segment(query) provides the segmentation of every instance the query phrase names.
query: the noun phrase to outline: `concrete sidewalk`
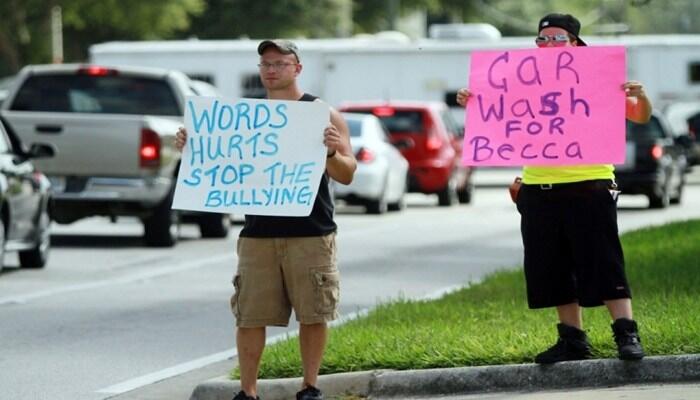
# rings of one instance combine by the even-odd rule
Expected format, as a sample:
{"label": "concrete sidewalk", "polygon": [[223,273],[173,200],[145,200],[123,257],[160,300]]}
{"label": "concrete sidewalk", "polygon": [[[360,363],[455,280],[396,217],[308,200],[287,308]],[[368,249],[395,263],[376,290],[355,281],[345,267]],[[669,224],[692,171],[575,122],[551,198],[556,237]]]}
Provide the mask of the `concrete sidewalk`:
{"label": "concrete sidewalk", "polygon": [[[328,397],[350,395],[382,399],[395,398],[430,398],[461,395],[452,399],[492,398],[496,399],[515,398],[517,392],[524,396],[533,396],[532,392],[538,392],[536,397],[523,397],[523,399],[545,398],[550,399],[561,398],[563,392],[553,392],[549,398],[541,392],[566,389],[568,394],[575,389],[647,384],[656,384],[655,390],[664,390],[666,384],[677,383],[698,383],[694,385],[680,386],[681,397],[684,389],[690,394],[679,399],[700,399],[700,373],[700,355],[648,357],[635,362],[605,359],[565,362],[545,366],[533,364],[491,366],[399,371],[384,370],[328,375],[320,377],[318,385]],[[224,376],[197,385],[190,400],[229,400],[239,389],[239,383]],[[259,380],[259,396],[265,400],[293,399],[300,385],[300,378]],[[599,390],[587,390],[598,400],[603,400],[596,394]],[[668,396],[662,395],[653,398],[666,400]],[[469,394],[479,394],[475,397],[463,397]],[[585,399],[594,397],[580,397]]]}
{"label": "concrete sidewalk", "polygon": [[700,399],[700,383],[694,384],[667,384],[641,385],[594,389],[582,389],[563,391],[544,391],[528,393],[510,392],[447,397],[439,396],[412,398],[414,400],[440,399],[445,400],[564,400],[659,400],[691,400]]}

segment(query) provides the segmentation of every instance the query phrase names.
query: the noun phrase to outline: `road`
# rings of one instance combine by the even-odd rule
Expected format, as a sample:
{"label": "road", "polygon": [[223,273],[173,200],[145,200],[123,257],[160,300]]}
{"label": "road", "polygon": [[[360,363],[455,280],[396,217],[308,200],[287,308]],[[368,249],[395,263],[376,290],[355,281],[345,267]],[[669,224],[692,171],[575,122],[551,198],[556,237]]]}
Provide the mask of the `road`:
{"label": "road", "polygon": [[[53,247],[48,267],[42,270],[20,270],[15,255],[6,256],[6,268],[0,276],[0,399],[96,400],[111,397],[142,400],[150,397],[133,395],[154,386],[153,382],[188,371],[201,372],[192,380],[215,376],[235,348],[233,319],[228,308],[232,277],[235,270],[235,241],[241,225],[237,225],[226,240],[200,240],[194,227],[183,226],[181,242],[173,249],[148,249],[141,244],[141,225],[134,220],[121,220],[116,224],[97,218],[66,226],[54,226]],[[499,268],[518,267],[522,252],[516,211],[502,188],[477,188],[473,205],[438,208],[434,198],[412,194],[404,212],[369,217],[356,208],[339,207],[337,218],[339,224],[338,245],[342,278],[341,313],[346,315],[398,296],[420,297],[475,280]],[[621,230],[691,218],[700,218],[700,185],[688,186],[682,205],[656,211],[647,210],[644,197],[621,197],[619,219]],[[296,329],[294,323],[288,328],[269,329],[269,337]],[[183,394],[168,397],[186,399],[193,386],[185,386]],[[211,364],[220,366],[215,372],[200,368]]]}

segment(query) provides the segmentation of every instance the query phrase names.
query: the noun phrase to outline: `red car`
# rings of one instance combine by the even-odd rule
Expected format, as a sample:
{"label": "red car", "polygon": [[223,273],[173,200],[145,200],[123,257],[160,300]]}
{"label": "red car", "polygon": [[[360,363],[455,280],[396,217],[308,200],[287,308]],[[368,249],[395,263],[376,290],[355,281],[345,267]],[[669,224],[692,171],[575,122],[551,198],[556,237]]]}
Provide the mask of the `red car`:
{"label": "red car", "polygon": [[463,135],[449,112],[447,105],[441,102],[413,101],[365,101],[344,103],[339,107],[340,111],[373,114],[380,118],[389,132],[392,144],[398,148],[409,163],[409,191],[438,195],[438,203],[442,206],[449,206],[457,200],[461,203],[469,203],[472,197],[473,187],[471,180],[471,168],[461,165],[461,156]]}

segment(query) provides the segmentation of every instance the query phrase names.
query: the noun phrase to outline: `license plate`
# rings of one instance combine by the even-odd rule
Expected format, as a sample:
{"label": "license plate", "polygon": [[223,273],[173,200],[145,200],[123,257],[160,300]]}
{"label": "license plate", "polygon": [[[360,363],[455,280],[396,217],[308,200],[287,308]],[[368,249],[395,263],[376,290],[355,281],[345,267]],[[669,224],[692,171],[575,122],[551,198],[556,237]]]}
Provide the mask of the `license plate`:
{"label": "license plate", "polygon": [[66,181],[65,177],[57,176],[49,176],[48,178],[51,184],[51,189],[55,192],[63,192],[65,191]]}

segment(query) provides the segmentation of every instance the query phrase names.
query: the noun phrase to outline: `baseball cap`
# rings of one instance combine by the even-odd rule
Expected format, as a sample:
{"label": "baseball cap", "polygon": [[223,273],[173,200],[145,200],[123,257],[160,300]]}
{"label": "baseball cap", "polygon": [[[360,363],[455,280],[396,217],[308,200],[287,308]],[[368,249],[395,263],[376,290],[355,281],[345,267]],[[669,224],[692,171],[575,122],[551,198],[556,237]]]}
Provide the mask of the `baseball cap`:
{"label": "baseball cap", "polygon": [[545,16],[539,21],[538,28],[538,32],[547,27],[558,27],[565,30],[577,39],[577,44],[581,46],[588,46],[579,36],[581,24],[577,18],[569,14],[552,13]]}
{"label": "baseball cap", "polygon": [[273,39],[271,40],[265,40],[261,42],[258,46],[258,54],[262,55],[267,48],[272,47],[276,48],[280,53],[285,54],[294,54],[299,63],[298,48],[293,42],[287,40],[279,39]]}

